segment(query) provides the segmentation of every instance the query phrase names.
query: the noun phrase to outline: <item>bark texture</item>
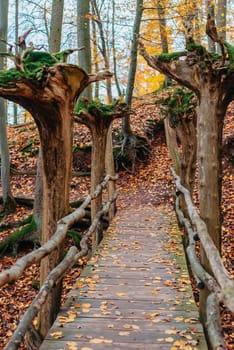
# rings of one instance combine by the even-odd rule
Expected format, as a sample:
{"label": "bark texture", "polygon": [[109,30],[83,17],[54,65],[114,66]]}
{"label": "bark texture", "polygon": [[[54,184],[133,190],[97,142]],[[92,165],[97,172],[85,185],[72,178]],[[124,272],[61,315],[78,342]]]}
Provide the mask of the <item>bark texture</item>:
{"label": "bark texture", "polygon": [[[28,110],[32,115],[38,127],[40,138],[42,157],[43,189],[43,212],[42,235],[42,244],[49,240],[55,230],[57,221],[67,212],[69,203],[68,199],[69,193],[69,185],[71,170],[72,144],[72,136],[73,114],[74,106],[80,93],[91,83],[104,78],[105,74],[90,76],[77,66],[59,63],[51,65],[54,61],[47,53],[35,52],[29,54],[32,58],[36,55],[50,63],[49,67],[40,66],[37,70],[30,71],[32,61],[28,61],[28,66],[24,66],[22,71],[20,67],[14,71],[0,71],[0,96],[4,97],[18,103]],[[43,320],[40,325],[40,333],[44,337],[54,320],[60,304],[60,286],[53,289],[42,310]],[[41,264],[41,282],[43,282],[48,274],[60,261],[62,254],[62,243],[52,254],[44,259]]]}

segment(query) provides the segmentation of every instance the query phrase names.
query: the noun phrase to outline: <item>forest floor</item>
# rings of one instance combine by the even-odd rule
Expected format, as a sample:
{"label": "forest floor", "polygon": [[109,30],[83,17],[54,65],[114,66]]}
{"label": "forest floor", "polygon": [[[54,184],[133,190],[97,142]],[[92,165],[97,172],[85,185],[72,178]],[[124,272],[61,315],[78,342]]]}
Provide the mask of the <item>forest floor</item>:
{"label": "forest floor", "polygon": [[[118,187],[120,191],[117,204],[119,210],[133,204],[137,197],[133,194],[138,193],[142,205],[150,202],[157,210],[160,204],[167,202],[173,211],[173,180],[169,169],[170,161],[168,157],[163,130],[158,121],[158,111],[154,103],[154,96],[149,96],[146,100],[138,101],[135,107],[135,114],[131,119],[134,132],[147,137],[150,150],[149,158],[138,164],[134,171],[119,171]],[[38,148],[38,135],[36,125],[32,122],[19,127],[9,127],[8,133],[12,168],[11,181],[13,195],[33,198],[36,168],[36,155]],[[233,220],[234,214],[234,181],[233,160],[234,156],[233,152],[234,126],[234,104],[229,107],[226,119],[223,142],[224,146],[223,171],[223,199],[222,203],[223,217],[223,260],[226,267],[234,277],[234,244],[233,240],[234,224]],[[0,349],[2,349],[17,326],[19,320],[37,293],[39,278],[39,267],[35,265],[25,271],[24,275],[15,283],[1,289],[0,294],[1,311],[0,318]],[[90,177],[73,176],[71,183],[71,201],[83,198],[88,194],[90,187]],[[234,349],[234,325],[230,314],[223,307],[222,312],[222,322],[223,332],[228,349]],[[64,279],[63,300],[82,270],[82,266],[87,262],[84,258]],[[90,156],[82,154],[77,151],[74,155],[73,171],[84,171],[90,170]],[[84,127],[76,125],[74,133],[74,144],[81,147],[90,143],[90,135]],[[33,211],[23,206],[18,206],[15,214],[2,218],[1,224],[21,220],[27,217]],[[6,269],[18,259],[32,248],[28,246],[27,250],[21,249],[16,257],[12,257],[10,253],[0,259],[0,270]],[[12,230],[0,231],[0,240],[9,235]],[[114,123],[114,134],[118,133],[120,129],[120,121]],[[195,298],[197,299],[197,291],[194,287]],[[195,191],[194,201],[197,202],[197,196]]]}

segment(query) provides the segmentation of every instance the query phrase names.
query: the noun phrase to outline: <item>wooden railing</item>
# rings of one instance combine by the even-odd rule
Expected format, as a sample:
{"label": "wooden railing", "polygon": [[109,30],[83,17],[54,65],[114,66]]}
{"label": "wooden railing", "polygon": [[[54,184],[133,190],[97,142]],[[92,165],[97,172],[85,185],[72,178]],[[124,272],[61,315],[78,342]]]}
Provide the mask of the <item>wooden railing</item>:
{"label": "wooden railing", "polygon": [[[87,255],[89,248],[87,243],[89,238],[94,235],[101,220],[102,216],[108,213],[112,204],[117,200],[118,191],[115,191],[111,199],[105,202],[93,221],[87,232],[82,239],[80,243],[80,251],[76,246],[72,246],[67,253],[64,259],[50,272],[40,289],[39,292],[23,316],[18,326],[4,350],[14,350],[18,348],[24,337],[28,329],[32,326],[32,322],[39,312],[41,307],[44,303],[49,293],[62,278],[65,274],[74,264],[78,259]],[[96,188],[93,195],[89,194],[80,207],[70,214],[58,221],[56,230],[51,239],[38,249],[33,251],[19,259],[12,267],[0,273],[0,286],[16,281],[23,273],[25,269],[33,264],[41,261],[41,259],[48,255],[62,243],[66,236],[68,230],[77,222],[85,216],[85,210],[92,200],[96,198],[103,190],[107,185],[109,181],[114,181],[118,178],[108,175]]]}
{"label": "wooden railing", "polygon": [[[198,284],[201,289],[206,286],[210,293],[207,299],[207,307],[206,311],[207,319],[206,325],[204,325],[207,330],[208,338],[212,350],[218,349],[221,350],[226,348],[221,332],[220,325],[220,313],[219,304],[222,303],[232,312],[234,312],[234,282],[224,266],[219,252],[210,236],[205,223],[198,214],[198,210],[193,203],[190,192],[185,187],[181,185],[180,178],[171,167],[172,173],[174,177],[177,190],[176,203],[176,211],[179,222],[185,229],[188,239],[188,243],[186,250],[191,269]],[[196,240],[199,239],[208,259],[212,273],[212,275],[205,270],[201,264],[196,252]],[[183,195],[186,203],[189,217],[187,220],[180,208],[179,202],[181,193]]]}

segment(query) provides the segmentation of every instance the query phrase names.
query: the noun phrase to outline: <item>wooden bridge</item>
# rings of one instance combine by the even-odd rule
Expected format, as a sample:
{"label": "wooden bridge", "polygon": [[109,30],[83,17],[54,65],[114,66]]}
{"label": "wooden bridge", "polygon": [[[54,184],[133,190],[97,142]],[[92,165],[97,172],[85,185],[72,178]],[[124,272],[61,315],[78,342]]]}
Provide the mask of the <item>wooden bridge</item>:
{"label": "wooden bridge", "polygon": [[207,346],[194,300],[184,254],[181,234],[177,226],[175,215],[166,207],[162,206],[154,207],[149,204],[145,206],[137,206],[123,210],[114,219],[96,253],[89,262],[70,293],[55,322],[41,346],[40,350],[54,349],[59,350],[90,350],[109,349],[113,350],[172,349],[197,349],[206,350]]}

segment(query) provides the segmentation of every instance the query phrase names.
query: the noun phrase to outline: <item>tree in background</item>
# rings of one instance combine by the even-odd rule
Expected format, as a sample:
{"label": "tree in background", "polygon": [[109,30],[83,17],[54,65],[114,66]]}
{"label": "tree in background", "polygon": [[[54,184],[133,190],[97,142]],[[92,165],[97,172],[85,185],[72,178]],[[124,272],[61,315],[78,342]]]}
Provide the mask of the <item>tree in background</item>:
{"label": "tree in background", "polygon": [[[10,165],[9,154],[6,125],[7,121],[7,106],[6,102],[0,97],[0,140],[1,162],[1,174],[2,188],[3,198],[4,212],[8,213],[14,211],[16,206],[15,202],[12,195],[10,187]],[[4,39],[0,41],[0,52],[6,52],[7,50],[6,40],[7,40],[8,15],[8,0],[0,2],[0,39]],[[0,55],[0,69],[4,69],[6,66],[6,59]]]}
{"label": "tree in background", "polygon": [[52,9],[50,26],[49,41],[49,52],[51,53],[55,53],[60,51],[61,43],[62,30],[63,26],[62,27],[63,21],[64,0],[53,0],[52,3]]}
{"label": "tree in background", "polygon": [[[101,7],[100,5],[100,9],[96,0],[91,0],[92,9],[93,13],[93,20],[95,23],[99,33],[100,41],[99,49],[103,59],[104,63],[104,69],[108,71],[110,71],[110,57],[109,52],[107,48],[107,43],[105,37],[103,24],[101,16]],[[109,78],[106,82],[107,100],[108,104],[112,103],[112,92],[111,81]]]}
{"label": "tree in background", "polygon": [[[222,40],[226,40],[226,20],[227,8],[227,4],[226,0],[219,0],[217,1],[216,10],[216,17],[215,15],[217,25],[217,29],[219,34],[222,39]],[[222,54],[221,50],[220,45],[218,45],[217,50],[220,54]]]}
{"label": "tree in background", "polygon": [[[143,0],[137,0],[136,5],[136,13],[133,27],[132,40],[132,44],[130,58],[130,64],[128,74],[128,79],[126,91],[125,101],[128,106],[131,107],[133,93],[137,66],[137,52],[138,42],[137,40],[140,30],[141,21],[144,8],[143,7]],[[132,135],[132,131],[131,129],[129,116],[125,116],[127,117],[123,118],[122,129],[124,138],[123,143],[123,149],[127,144],[129,142],[133,142],[130,140],[133,140]]]}
{"label": "tree in background", "polygon": [[[78,61],[80,66],[85,69],[87,73],[91,73],[92,68],[91,61],[91,56],[90,21],[90,0],[83,1],[81,0],[77,0],[77,39],[78,47],[84,47],[84,50],[78,51]],[[83,93],[82,96],[87,98],[90,102],[92,99],[92,90],[90,85]]]}

